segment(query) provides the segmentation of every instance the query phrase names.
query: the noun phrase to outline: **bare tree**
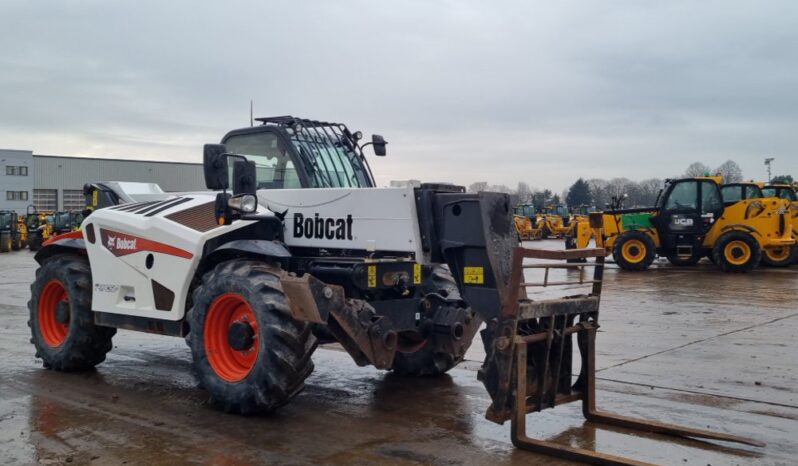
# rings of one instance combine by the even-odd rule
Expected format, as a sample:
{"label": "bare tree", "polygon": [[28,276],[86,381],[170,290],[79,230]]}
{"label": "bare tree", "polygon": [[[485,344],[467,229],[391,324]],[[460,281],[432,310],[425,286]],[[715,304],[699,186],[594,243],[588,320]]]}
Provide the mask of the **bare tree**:
{"label": "bare tree", "polygon": [[694,162],[689,166],[684,174],[684,177],[695,177],[706,176],[707,174],[711,174],[711,168],[708,166],[700,162]]}
{"label": "bare tree", "polygon": [[476,182],[471,184],[468,188],[468,192],[477,193],[475,192],[487,191],[488,185],[488,183],[484,181],[479,181],[481,182]]}
{"label": "bare tree", "polygon": [[647,207],[654,206],[658,195],[660,191],[664,186],[664,181],[657,178],[645,179],[639,183],[641,197],[637,202],[638,205]]}
{"label": "bare tree", "polygon": [[519,182],[515,193],[518,199],[518,203],[526,203],[531,202],[532,194],[532,190],[528,184],[523,181]]}
{"label": "bare tree", "polygon": [[603,179],[595,178],[587,181],[594,204],[600,209],[604,208],[610,201],[610,197],[608,194],[609,181]]}
{"label": "bare tree", "polygon": [[731,160],[727,160],[716,169],[714,173],[715,173],[723,177],[725,183],[735,183],[743,181],[743,175],[742,170],[739,165],[735,162]]}

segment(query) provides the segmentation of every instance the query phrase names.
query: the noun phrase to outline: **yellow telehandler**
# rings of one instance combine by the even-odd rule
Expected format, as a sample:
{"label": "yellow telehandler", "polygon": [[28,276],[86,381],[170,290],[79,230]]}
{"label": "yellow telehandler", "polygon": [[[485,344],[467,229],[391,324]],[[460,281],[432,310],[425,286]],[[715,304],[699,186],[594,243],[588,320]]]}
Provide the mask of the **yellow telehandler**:
{"label": "yellow telehandler", "polygon": [[[694,177],[667,181],[654,207],[631,209],[614,208],[603,213],[602,240],[607,251],[612,253],[617,264],[624,270],[638,271],[648,269],[657,255],[666,257],[674,266],[695,265],[702,257],[708,257],[724,272],[748,272],[759,264],[764,251],[793,246],[796,242],[790,224],[790,205],[788,200],[776,198],[763,198],[724,202],[721,192],[722,177]],[[586,222],[579,222],[575,239],[577,248],[586,247],[591,238],[590,227]]]}
{"label": "yellow telehandler", "polygon": [[542,230],[539,226],[540,219],[536,209],[532,204],[523,204],[515,207],[514,210],[513,221],[520,240],[525,241],[538,240],[542,238]]}

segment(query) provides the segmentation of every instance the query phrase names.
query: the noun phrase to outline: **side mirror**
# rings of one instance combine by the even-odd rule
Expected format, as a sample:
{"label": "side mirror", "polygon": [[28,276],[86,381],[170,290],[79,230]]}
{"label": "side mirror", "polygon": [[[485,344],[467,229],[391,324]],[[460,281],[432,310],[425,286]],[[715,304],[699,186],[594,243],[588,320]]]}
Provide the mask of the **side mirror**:
{"label": "side mirror", "polygon": [[233,195],[244,194],[250,194],[255,195],[257,190],[256,181],[256,167],[254,161],[242,160],[236,160],[233,165]]}
{"label": "side mirror", "polygon": [[204,144],[203,164],[205,184],[207,188],[213,190],[226,190],[229,186],[229,177],[227,160],[226,155],[226,147],[221,144]]}
{"label": "side mirror", "polygon": [[372,135],[372,142],[374,150],[375,155],[380,156],[386,156],[387,152],[386,146],[387,144],[383,136],[376,134]]}

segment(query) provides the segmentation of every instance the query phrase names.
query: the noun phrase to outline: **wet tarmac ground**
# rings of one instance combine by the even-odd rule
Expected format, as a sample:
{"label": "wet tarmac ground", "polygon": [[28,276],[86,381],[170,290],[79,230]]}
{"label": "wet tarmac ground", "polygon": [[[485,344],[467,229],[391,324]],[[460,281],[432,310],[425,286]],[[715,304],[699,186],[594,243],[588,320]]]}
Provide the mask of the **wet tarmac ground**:
{"label": "wet tarmac ground", "polygon": [[[483,357],[481,342],[475,340],[466,362],[442,377],[413,379],[355,365],[346,354],[332,348],[321,348],[314,353],[315,371],[307,380],[305,391],[275,415],[245,418],[212,410],[192,374],[190,352],[181,339],[118,331],[109,358],[92,373],[69,374],[43,370],[29,341],[26,304],[35,267],[31,252],[1,253],[0,259],[0,464],[310,464],[471,465],[572,464],[514,449],[510,442],[509,425],[497,426],[482,417],[490,401],[475,372]],[[798,464],[798,305],[798,269],[760,269],[748,275],[721,274],[708,263],[692,268],[675,268],[662,262],[646,273],[626,273],[611,265],[606,270],[598,344],[598,406],[616,412],[753,437],[768,444],[763,448],[668,438],[657,435],[629,435],[629,431],[585,423],[578,402],[528,416],[528,432],[531,436],[661,464],[696,465]],[[533,247],[558,248],[560,240],[526,244]]]}

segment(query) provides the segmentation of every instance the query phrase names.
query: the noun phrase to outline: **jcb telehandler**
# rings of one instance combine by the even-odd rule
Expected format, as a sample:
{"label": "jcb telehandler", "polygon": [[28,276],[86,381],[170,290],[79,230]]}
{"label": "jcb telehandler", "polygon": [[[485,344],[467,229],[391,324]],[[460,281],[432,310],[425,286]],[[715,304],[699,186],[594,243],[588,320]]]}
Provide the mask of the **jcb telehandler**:
{"label": "jcb telehandler", "polygon": [[[357,363],[415,376],[442,374],[460,362],[482,322],[486,359],[478,374],[493,401],[485,417],[496,422],[512,421],[513,443],[522,448],[598,464],[640,464],[626,459],[526,437],[524,429],[527,413],[582,399],[585,415],[592,421],[672,435],[761,444],[745,438],[629,418],[600,411],[595,406],[595,353],[604,248],[567,251],[537,251],[518,247],[508,194],[467,192],[460,186],[432,184],[377,189],[362,150],[370,144],[377,155],[385,155],[386,140],[376,134],[368,144],[344,125],[289,117],[261,118],[262,125],[229,132],[220,143],[204,146],[205,185],[219,193],[189,193],[98,209],[85,218],[81,230],[54,237],[35,255],[39,265],[29,303],[32,341],[46,368],[67,371],[90,369],[104,360],[117,327],[187,338],[196,372],[214,407],[246,414],[272,411],[292,400],[313,368],[311,356],[319,341],[338,341]],[[524,270],[539,266],[523,263],[527,257],[550,259],[596,257],[596,262],[582,265],[577,284],[589,286],[589,293],[534,302],[526,298]],[[580,354],[579,377],[573,378],[574,337]],[[585,276],[584,268],[593,267],[593,275]]]}
{"label": "jcb telehandler", "polygon": [[539,226],[540,219],[534,206],[530,204],[522,204],[515,207],[513,219],[516,230],[520,240],[525,241],[537,240],[542,238],[542,230]]}
{"label": "jcb telehandler", "polygon": [[547,205],[541,212],[539,225],[542,230],[542,238],[548,238],[552,236],[562,238],[566,237],[573,228],[569,223],[570,219],[570,214],[566,206],[562,205]]}
{"label": "jcb telehandler", "polygon": [[23,245],[22,238],[22,233],[19,228],[18,215],[15,211],[0,211],[0,252],[8,252],[12,250],[16,251],[22,249]]}
{"label": "jcb telehandler", "polygon": [[55,235],[54,218],[55,212],[38,211],[35,206],[31,205],[27,210],[26,221],[28,237],[27,247],[34,252],[39,250],[42,246],[44,242]]}
{"label": "jcb telehandler", "polygon": [[[665,256],[674,265],[695,265],[702,257],[708,257],[725,272],[748,272],[758,265],[764,250],[793,246],[795,242],[789,222],[789,201],[775,198],[747,199],[725,203],[720,190],[721,177],[699,177],[667,181],[657,200],[655,208],[613,209],[604,212],[602,236],[606,249],[611,251],[617,264],[623,269],[636,271],[645,270],[651,265],[656,255]],[[584,247],[590,239],[589,225],[582,221],[576,235],[577,247]]]}

